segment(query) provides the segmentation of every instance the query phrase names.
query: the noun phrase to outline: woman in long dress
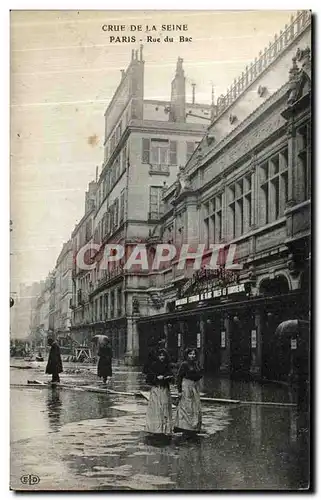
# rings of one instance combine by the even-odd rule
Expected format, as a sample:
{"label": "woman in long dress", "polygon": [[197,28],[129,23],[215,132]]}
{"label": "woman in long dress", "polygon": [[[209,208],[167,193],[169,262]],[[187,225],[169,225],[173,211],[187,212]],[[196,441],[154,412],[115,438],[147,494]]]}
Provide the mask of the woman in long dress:
{"label": "woman in long dress", "polygon": [[172,404],[170,392],[170,383],[173,379],[173,375],[170,366],[168,354],[165,349],[160,349],[156,355],[145,368],[146,377],[146,381],[151,387],[146,416],[146,432],[156,435],[164,435],[169,436],[172,432]]}
{"label": "woman in long dress", "polygon": [[190,348],[185,351],[184,359],[185,358],[180,367],[177,376],[177,382],[179,401],[175,421],[174,432],[182,432],[188,435],[194,435],[201,431],[202,418],[200,396],[200,380],[203,376],[203,370],[198,361],[198,355],[197,350],[193,348]]}
{"label": "woman in long dress", "polygon": [[112,350],[109,339],[105,338],[99,345],[98,353],[99,359],[97,373],[98,377],[102,378],[104,383],[108,382],[112,376]]}

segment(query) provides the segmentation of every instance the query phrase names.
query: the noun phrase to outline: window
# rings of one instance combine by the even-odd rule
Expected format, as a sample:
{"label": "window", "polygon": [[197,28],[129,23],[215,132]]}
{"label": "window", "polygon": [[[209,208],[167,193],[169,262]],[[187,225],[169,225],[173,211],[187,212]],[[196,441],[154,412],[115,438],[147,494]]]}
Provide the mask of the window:
{"label": "window", "polygon": [[122,289],[120,288],[118,288],[117,293],[117,315],[118,317],[122,315]]}
{"label": "window", "polygon": [[124,220],[125,202],[125,189],[121,191],[120,198],[120,204],[119,219],[119,223],[120,223]]}
{"label": "window", "polygon": [[164,207],[162,199],[163,186],[151,186],[150,188],[149,215],[149,219],[156,220],[157,220],[163,215],[164,211]]}
{"label": "window", "polygon": [[118,227],[119,223],[119,199],[117,198],[114,203],[114,222],[113,224],[115,230]]}
{"label": "window", "polygon": [[238,237],[247,232],[252,224],[252,174],[250,173],[229,186],[227,191],[228,205],[228,215],[229,231],[232,238]]}
{"label": "window", "polygon": [[142,163],[149,163],[159,165],[177,165],[177,141],[169,141],[166,139],[148,139],[142,138]]}
{"label": "window", "polygon": [[222,193],[216,195],[213,199],[208,202],[204,204],[203,208],[204,212],[205,234],[205,243],[207,247],[212,243],[218,243],[221,241],[222,237]]}
{"label": "window", "polygon": [[152,138],[151,143],[151,163],[156,164],[168,164],[169,162],[169,154],[168,141],[158,140],[153,140]]}
{"label": "window", "polygon": [[115,308],[114,310],[115,295],[114,291],[111,291],[110,296],[110,317],[113,318],[114,318],[114,312]]}
{"label": "window", "polygon": [[143,138],[142,141],[142,163],[150,163],[150,140],[145,138]]}
{"label": "window", "polygon": [[288,199],[288,149],[286,148],[277,154],[260,166],[259,172],[260,188],[260,194],[261,198],[260,203],[260,219],[261,223],[266,224],[274,221],[283,215]]}
{"label": "window", "polygon": [[100,314],[99,317],[100,315],[100,320],[103,320],[103,297],[101,296],[99,300],[100,300],[99,309]]}
{"label": "window", "polygon": [[108,319],[108,294],[105,294],[104,297],[104,307],[105,315],[105,319]]}
{"label": "window", "polygon": [[122,150],[121,167],[121,173],[122,173],[126,171],[127,163],[127,153],[128,155],[127,147],[127,143]]}
{"label": "window", "polygon": [[309,134],[308,123],[298,129],[297,134],[297,153],[298,165],[297,163],[298,171],[297,187],[298,189],[298,201],[301,202],[306,200],[310,198],[310,185],[309,172],[310,152],[309,143],[310,139]]}
{"label": "window", "polygon": [[117,182],[120,176],[121,171],[120,160],[120,155],[118,155],[115,160],[114,166],[115,170],[115,178],[114,182]]}

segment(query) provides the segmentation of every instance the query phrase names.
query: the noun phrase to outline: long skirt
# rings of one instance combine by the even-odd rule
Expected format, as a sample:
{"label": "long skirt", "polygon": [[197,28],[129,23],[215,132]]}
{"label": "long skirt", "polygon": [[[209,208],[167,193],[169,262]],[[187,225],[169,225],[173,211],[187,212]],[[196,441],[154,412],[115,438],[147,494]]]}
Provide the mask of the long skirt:
{"label": "long skirt", "polygon": [[201,407],[200,396],[199,381],[194,381],[184,378],[182,382],[182,395],[177,408],[175,423],[175,430],[183,430],[195,432],[200,432],[202,422]]}
{"label": "long skirt", "polygon": [[169,388],[165,387],[154,386],[151,388],[146,417],[146,425],[145,429],[147,433],[169,435],[172,431],[172,405],[170,392]]}

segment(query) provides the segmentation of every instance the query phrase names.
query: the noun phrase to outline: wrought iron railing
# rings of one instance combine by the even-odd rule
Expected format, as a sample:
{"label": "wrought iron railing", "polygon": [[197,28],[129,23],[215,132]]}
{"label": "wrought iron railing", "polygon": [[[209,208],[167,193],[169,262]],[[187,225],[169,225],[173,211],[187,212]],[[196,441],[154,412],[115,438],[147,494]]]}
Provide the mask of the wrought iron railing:
{"label": "wrought iron railing", "polygon": [[217,111],[215,119],[229,107],[238,97],[266,68],[272,64],[275,60],[295,38],[301,34],[311,21],[311,12],[307,10],[299,11],[296,16],[291,16],[291,20],[289,25],[286,25],[284,30],[281,30],[279,35],[276,34],[274,38],[274,43],[270,42],[268,47],[259,52],[259,57],[254,60],[249,66],[246,66],[245,70],[238,79],[234,79],[233,83],[225,95],[221,95],[217,101]]}

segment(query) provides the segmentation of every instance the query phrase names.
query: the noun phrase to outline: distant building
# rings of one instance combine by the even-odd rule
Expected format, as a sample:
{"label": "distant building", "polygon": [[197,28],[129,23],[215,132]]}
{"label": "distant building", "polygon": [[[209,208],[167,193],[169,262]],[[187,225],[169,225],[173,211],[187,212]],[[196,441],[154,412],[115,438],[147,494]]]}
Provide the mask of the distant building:
{"label": "distant building", "polygon": [[94,219],[96,211],[95,207],[97,183],[93,181],[89,185],[88,189],[85,195],[85,214],[75,228],[71,235],[72,243],[73,260],[72,267],[72,296],[70,300],[70,309],[72,310],[71,325],[71,333],[73,341],[77,344],[91,346],[92,332],[92,308],[89,299],[89,294],[92,288],[91,275],[91,271],[81,268],[76,265],[76,258],[80,249],[93,241]]}
{"label": "distant building", "polygon": [[30,333],[32,324],[32,311],[36,301],[40,288],[40,283],[34,283],[31,285],[21,284],[18,293],[14,295],[15,304],[10,310],[10,332],[11,338],[19,339],[28,337]]}
{"label": "distant building", "polygon": [[70,307],[72,296],[72,264],[73,260],[72,249],[72,239],[62,245],[63,247],[57,259],[55,270],[55,290],[54,288],[55,300],[54,327],[53,329],[55,337],[59,343],[63,351],[69,352],[71,348],[70,341],[71,318],[72,314]]}

